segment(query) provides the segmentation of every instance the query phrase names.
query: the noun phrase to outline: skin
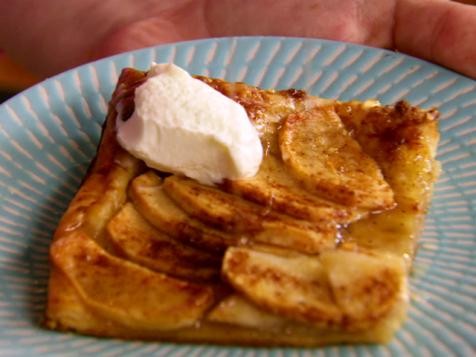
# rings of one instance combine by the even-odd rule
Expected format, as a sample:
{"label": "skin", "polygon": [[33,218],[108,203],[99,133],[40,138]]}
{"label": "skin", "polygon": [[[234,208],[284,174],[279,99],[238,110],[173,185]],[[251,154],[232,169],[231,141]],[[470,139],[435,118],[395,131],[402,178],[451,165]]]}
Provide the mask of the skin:
{"label": "skin", "polygon": [[323,38],[393,49],[435,62],[476,79],[476,7],[446,0],[211,0],[44,0],[0,1],[0,47],[21,63],[41,76],[48,76],[97,58],[129,50],[160,44],[201,38],[237,35],[278,35]]}

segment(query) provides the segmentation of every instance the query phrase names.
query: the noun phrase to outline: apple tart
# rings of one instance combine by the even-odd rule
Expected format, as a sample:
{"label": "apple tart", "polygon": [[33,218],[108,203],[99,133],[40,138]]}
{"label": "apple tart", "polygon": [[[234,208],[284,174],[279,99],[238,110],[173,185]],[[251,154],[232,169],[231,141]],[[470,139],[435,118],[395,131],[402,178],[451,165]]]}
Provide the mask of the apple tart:
{"label": "apple tart", "polygon": [[145,81],[146,73],[126,68],[121,75],[111,101],[97,155],[83,183],[58,226],[50,250],[51,271],[46,322],[49,328],[91,335],[124,338],[224,344],[313,346],[340,343],[384,343],[389,341],[404,319],[408,300],[408,275],[439,167],[434,157],[439,137],[436,111],[418,109],[403,101],[384,107],[376,102],[341,102],[314,97],[300,90],[264,90],[249,85],[202,77],[197,78],[242,105],[259,133],[265,154],[258,173],[252,178],[225,181],[210,187],[188,178],[153,170],[121,148],[116,139],[116,121],[129,119],[134,110],[134,90]]}

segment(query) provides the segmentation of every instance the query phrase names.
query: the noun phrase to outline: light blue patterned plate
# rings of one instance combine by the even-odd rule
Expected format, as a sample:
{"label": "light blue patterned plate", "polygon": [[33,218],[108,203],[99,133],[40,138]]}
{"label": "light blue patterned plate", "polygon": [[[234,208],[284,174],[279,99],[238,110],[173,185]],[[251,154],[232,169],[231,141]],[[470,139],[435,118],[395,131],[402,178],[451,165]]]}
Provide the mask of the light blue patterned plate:
{"label": "light blue patterned plate", "polygon": [[[173,44],[127,53],[80,67],[57,76],[35,86],[0,106],[0,356],[82,355],[189,356],[368,356],[428,356],[475,356],[476,339],[476,82],[432,64],[397,53],[336,42],[305,39],[248,37],[216,39]],[[301,88],[324,97],[347,99],[377,98],[386,104],[403,98],[426,108],[437,106],[441,113],[441,140],[438,156],[443,165],[443,173],[436,187],[432,207],[418,253],[412,285],[413,297],[408,320],[389,346],[344,346],[315,349],[262,349],[135,342],[91,338],[53,332],[43,329],[39,323],[44,312],[48,271],[47,253],[53,230],[79,185],[95,152],[110,96],[122,67],[130,66],[145,69],[153,62],[174,62],[193,73],[223,78],[229,81],[242,81],[264,87]]]}

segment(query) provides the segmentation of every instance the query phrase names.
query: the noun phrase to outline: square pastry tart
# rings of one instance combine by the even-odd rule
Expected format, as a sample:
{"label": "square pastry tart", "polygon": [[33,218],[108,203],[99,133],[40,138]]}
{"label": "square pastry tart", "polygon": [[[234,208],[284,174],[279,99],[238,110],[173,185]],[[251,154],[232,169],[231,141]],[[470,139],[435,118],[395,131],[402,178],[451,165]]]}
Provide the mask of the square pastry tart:
{"label": "square pastry tart", "polygon": [[224,181],[212,187],[179,175],[152,170],[121,147],[116,138],[116,121],[127,120],[134,111],[134,91],[146,80],[146,73],[126,68],[121,75],[111,101],[97,155],[83,183],[60,222],[50,249],[51,271],[46,322],[48,328],[90,335],[123,338],[224,344],[312,346],[341,343],[387,343],[404,320],[409,297],[408,275],[439,168],[435,155],[439,137],[436,111],[418,109],[404,102],[384,107],[377,102],[341,102],[313,97],[300,90],[264,90],[249,85],[202,77],[197,78],[243,106],[260,135],[265,156],[255,177]]}

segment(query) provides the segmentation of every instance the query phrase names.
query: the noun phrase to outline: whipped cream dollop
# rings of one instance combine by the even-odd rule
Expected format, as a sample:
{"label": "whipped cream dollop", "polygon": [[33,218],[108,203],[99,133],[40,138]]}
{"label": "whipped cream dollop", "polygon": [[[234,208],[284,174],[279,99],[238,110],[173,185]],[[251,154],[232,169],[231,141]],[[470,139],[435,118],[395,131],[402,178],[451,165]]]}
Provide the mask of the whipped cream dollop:
{"label": "whipped cream dollop", "polygon": [[125,121],[117,120],[117,138],[121,146],[136,157],[144,161],[148,167],[167,172],[182,174],[205,184],[219,183],[225,179],[237,179],[251,177],[257,173],[263,156],[263,150],[258,133],[241,105],[230,99],[201,81],[194,78],[181,68],[173,64],[154,64],[149,71],[145,82],[135,90],[135,108],[131,117]]}

